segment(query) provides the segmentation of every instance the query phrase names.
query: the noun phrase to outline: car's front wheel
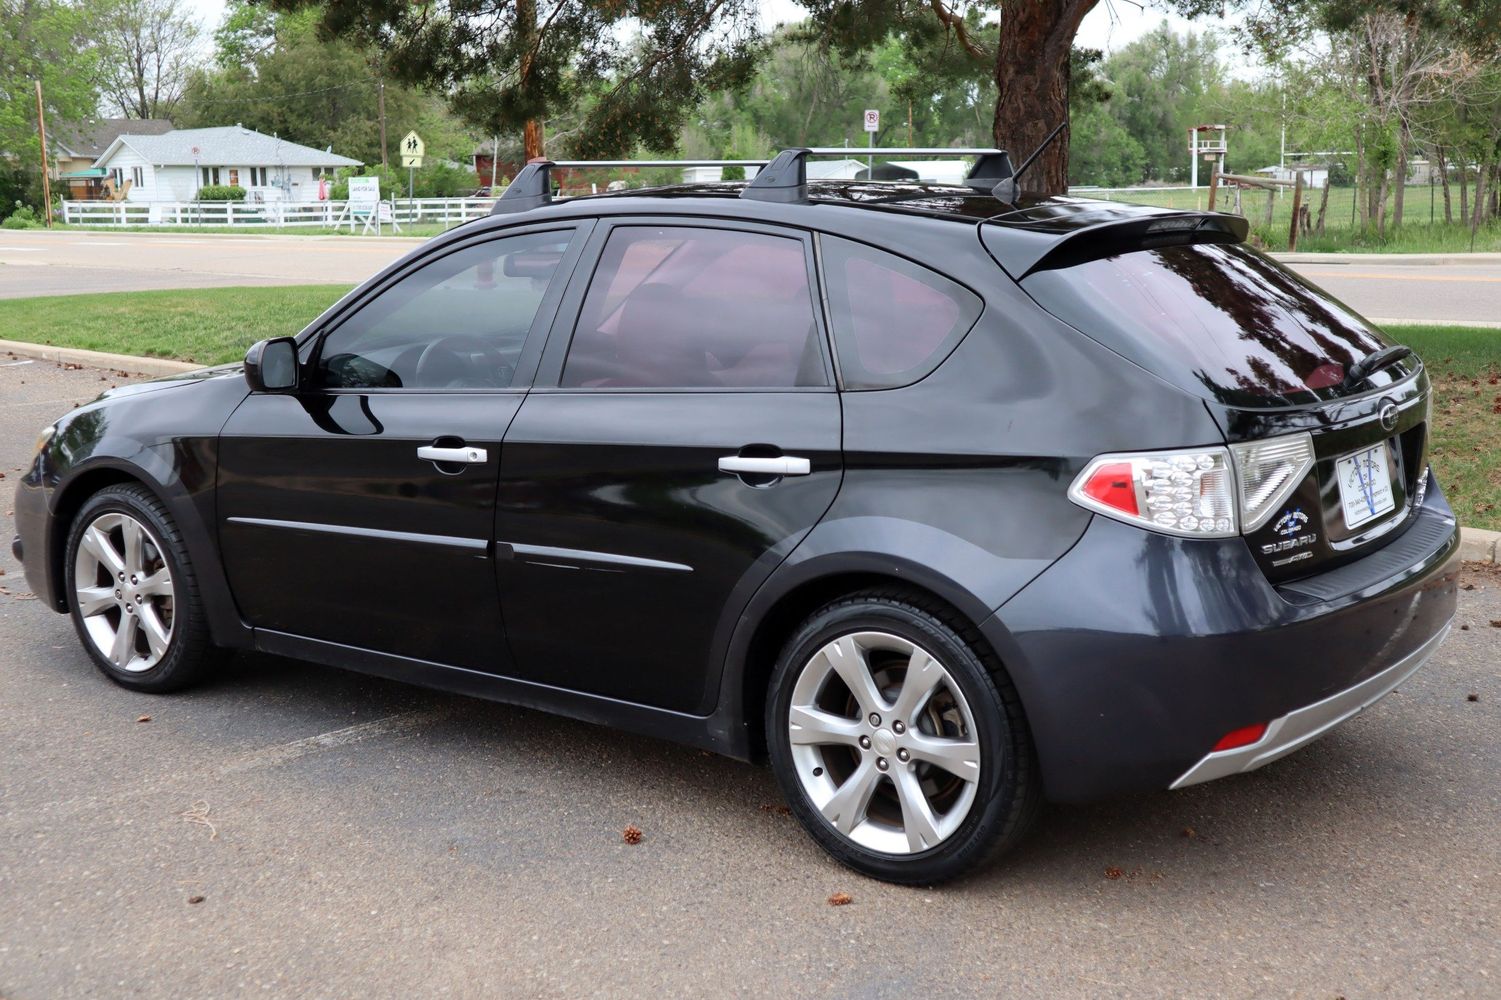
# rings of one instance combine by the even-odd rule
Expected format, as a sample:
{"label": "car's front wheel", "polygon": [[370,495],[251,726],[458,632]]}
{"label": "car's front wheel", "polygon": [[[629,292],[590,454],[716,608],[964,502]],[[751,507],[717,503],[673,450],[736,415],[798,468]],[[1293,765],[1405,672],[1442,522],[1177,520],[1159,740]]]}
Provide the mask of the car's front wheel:
{"label": "car's front wheel", "polygon": [[929,884],[956,877],[991,860],[1020,839],[1038,807],[1040,794],[1030,739],[1018,699],[1005,673],[983,655],[976,635],[946,609],[898,594],[868,593],[830,604],[811,617],[787,645],[773,673],[766,723],[769,755],[784,796],[809,833],[836,859],[873,877],[904,884]]}
{"label": "car's front wheel", "polygon": [[85,502],[72,523],[66,554],[67,584],[72,619],[79,636],[97,666],[107,677],[128,688],[152,692],[173,691],[195,681],[214,656],[186,548],[166,506],[146,488],[133,484],[121,484],[105,488]]}

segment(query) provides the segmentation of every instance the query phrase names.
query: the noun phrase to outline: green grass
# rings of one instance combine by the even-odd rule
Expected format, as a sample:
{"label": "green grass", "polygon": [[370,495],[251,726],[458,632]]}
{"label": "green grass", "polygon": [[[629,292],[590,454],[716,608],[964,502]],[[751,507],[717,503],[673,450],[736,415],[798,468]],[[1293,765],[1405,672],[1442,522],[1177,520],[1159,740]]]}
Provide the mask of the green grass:
{"label": "green grass", "polygon": [[[1442,189],[1435,187],[1430,212],[1430,188],[1426,185],[1408,185],[1405,196],[1404,225],[1398,230],[1389,226],[1385,236],[1359,228],[1358,219],[1352,220],[1353,188],[1333,188],[1330,192],[1324,236],[1299,235],[1298,252],[1447,253],[1467,252],[1472,249],[1468,225],[1443,223]],[[1274,198],[1272,224],[1265,224],[1266,191],[1242,191],[1241,210],[1251,225],[1252,235],[1267,250],[1286,251],[1294,197],[1291,190]],[[1208,186],[1197,190],[1106,192],[1079,191],[1079,196],[1181,209],[1207,209]],[[1474,242],[1474,251],[1501,251],[1501,224],[1493,223],[1480,227]],[[1221,211],[1234,211],[1234,192],[1221,188],[1215,208]],[[1304,199],[1316,221],[1322,191],[1313,189],[1304,191]],[[1459,214],[1458,188],[1452,190],[1454,213]],[[1388,197],[1389,218],[1393,199]]]}
{"label": "green grass", "polygon": [[[36,343],[215,364],[239,359],[254,340],[297,333],[348,289],[340,285],[110,293],[6,300],[0,301],[0,328],[6,338]],[[1463,524],[1501,530],[1501,330],[1451,326],[1392,325],[1385,328],[1392,337],[1413,347],[1424,360],[1435,387],[1431,446],[1432,462]]]}
{"label": "green grass", "polygon": [[1501,529],[1501,390],[1501,329],[1392,325],[1384,328],[1393,338],[1412,347],[1425,360],[1434,388],[1430,451],[1431,462],[1462,524],[1494,530]]}
{"label": "green grass", "polygon": [[241,359],[248,345],[260,339],[295,334],[348,290],[343,284],[107,293],[0,300],[0,331],[5,339],[106,352],[215,364]]}

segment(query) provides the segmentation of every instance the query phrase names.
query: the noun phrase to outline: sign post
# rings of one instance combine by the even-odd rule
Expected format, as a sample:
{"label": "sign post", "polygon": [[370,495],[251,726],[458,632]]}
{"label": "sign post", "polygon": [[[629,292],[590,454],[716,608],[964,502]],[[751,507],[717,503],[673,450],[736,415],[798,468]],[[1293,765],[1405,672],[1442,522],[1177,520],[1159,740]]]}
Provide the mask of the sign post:
{"label": "sign post", "polygon": [[373,225],[376,230],[376,235],[380,234],[380,219],[378,206],[380,201],[379,178],[372,176],[360,176],[348,178],[348,196],[351,232],[353,232],[356,219],[364,219],[364,232],[368,233]]}
{"label": "sign post", "polygon": [[409,170],[409,189],[408,193],[409,203],[413,200],[414,170],[422,166],[425,152],[425,144],[415,131],[409,131],[400,144],[402,163]]}
{"label": "sign post", "polygon": [[[868,136],[868,148],[873,148],[875,135],[880,129],[880,111],[876,109],[865,109],[863,120],[863,126]],[[868,179],[873,179],[873,156],[868,155],[867,169]]]}

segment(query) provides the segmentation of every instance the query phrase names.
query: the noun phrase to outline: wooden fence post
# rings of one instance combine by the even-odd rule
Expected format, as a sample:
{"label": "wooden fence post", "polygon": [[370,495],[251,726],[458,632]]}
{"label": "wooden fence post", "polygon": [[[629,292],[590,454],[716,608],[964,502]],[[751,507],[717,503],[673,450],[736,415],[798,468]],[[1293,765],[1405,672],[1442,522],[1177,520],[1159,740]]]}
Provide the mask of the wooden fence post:
{"label": "wooden fence post", "polygon": [[1289,232],[1289,252],[1296,251],[1299,230],[1302,220],[1301,215],[1304,172],[1299,170],[1295,172],[1295,180],[1291,222]]}
{"label": "wooden fence post", "polygon": [[1209,187],[1207,210],[1211,212],[1215,211],[1220,172],[1217,163],[1212,172]]}

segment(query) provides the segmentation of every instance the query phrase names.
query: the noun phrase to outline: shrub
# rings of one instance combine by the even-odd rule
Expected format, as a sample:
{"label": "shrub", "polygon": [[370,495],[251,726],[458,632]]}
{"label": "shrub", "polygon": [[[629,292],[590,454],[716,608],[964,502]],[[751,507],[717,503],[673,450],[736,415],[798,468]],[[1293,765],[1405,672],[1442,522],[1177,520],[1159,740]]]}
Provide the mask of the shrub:
{"label": "shrub", "polygon": [[27,229],[34,228],[40,225],[40,221],[34,208],[18,200],[12,213],[0,223],[0,228],[11,229]]}
{"label": "shrub", "polygon": [[243,202],[246,197],[246,188],[236,185],[204,185],[198,189],[196,200],[201,201],[226,201]]}

